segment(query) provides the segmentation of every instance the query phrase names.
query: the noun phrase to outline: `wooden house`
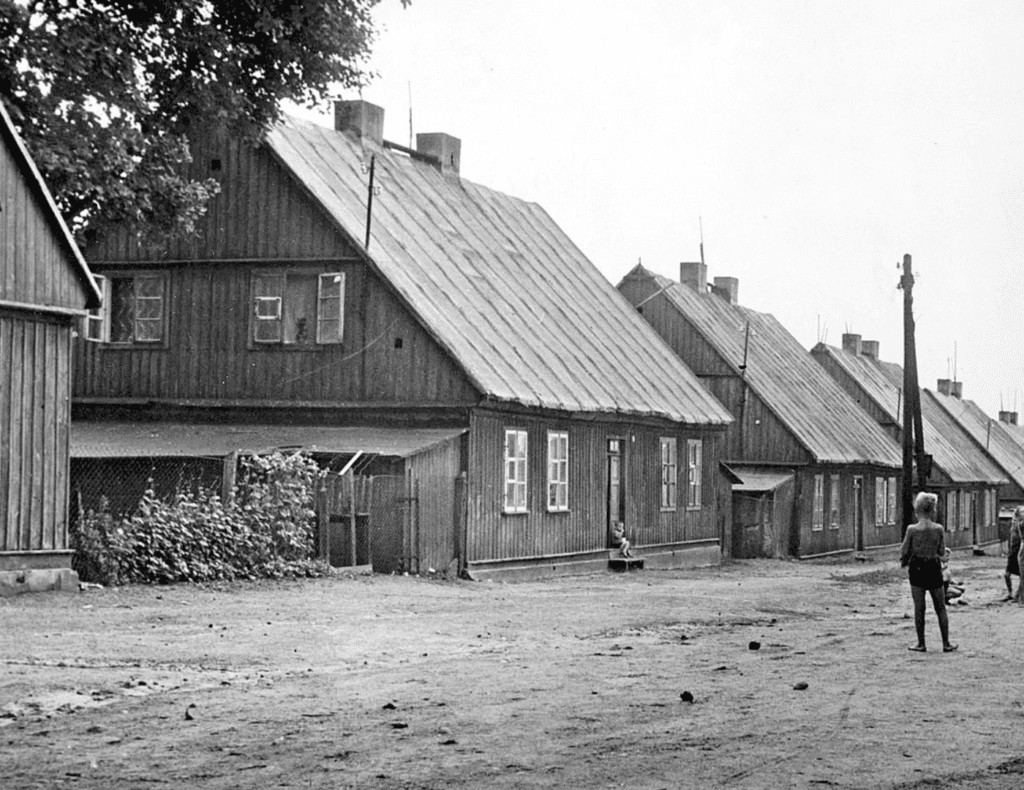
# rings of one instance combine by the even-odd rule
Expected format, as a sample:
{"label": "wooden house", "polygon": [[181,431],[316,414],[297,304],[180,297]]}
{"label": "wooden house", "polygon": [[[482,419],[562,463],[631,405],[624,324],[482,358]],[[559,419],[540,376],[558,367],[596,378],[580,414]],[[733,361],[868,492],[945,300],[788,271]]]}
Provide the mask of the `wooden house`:
{"label": "wooden house", "polygon": [[[448,431],[444,441],[412,448],[404,461],[366,474],[406,477],[392,501],[392,525],[370,524],[370,532],[392,528],[400,563],[379,569],[429,570],[456,564],[471,576],[565,572],[608,567],[610,530],[622,523],[636,553],[652,566],[718,560],[729,502],[728,483],[718,464],[728,413],[595,268],[541,207],[460,178],[461,142],[448,134],[418,134],[416,151],[383,139],[383,109],[358,101],[337,103],[335,129],[293,119],[282,122],[255,148],[215,135],[194,145],[193,173],[221,184],[196,238],[151,249],[125,233],[102,238],[86,253],[110,295],[108,310],[95,316],[95,342],[79,342],[75,384],[75,415],[113,436],[122,424],[186,425],[195,436],[210,437],[214,424],[239,430],[272,425],[292,429],[274,436],[275,446],[314,448],[340,473],[385,456],[380,449],[416,430]],[[224,445],[194,441],[193,451],[224,452]],[[356,439],[331,432],[354,427],[365,429]]]}
{"label": "wooden house", "polygon": [[[1005,481],[999,488],[1000,518],[1007,525],[1013,510],[1024,503],[1024,434],[1016,424],[1016,412],[1000,412],[1000,419],[992,419],[974,402],[962,398],[962,382],[938,379],[936,391],[927,391],[932,401],[936,404],[969,435],[974,444],[993,460]],[[1004,527],[1002,539],[1006,540]]]}
{"label": "wooden house", "polygon": [[73,586],[68,533],[68,474],[72,337],[76,323],[88,308],[99,307],[99,292],[35,165],[0,102],[0,352],[0,586],[0,593]]}
{"label": "wooden house", "polygon": [[723,459],[743,481],[733,486],[733,549],[736,556],[783,555],[810,557],[848,552],[890,549],[901,542],[899,479],[901,452],[899,446],[833,381],[800,344],[774,317],[738,305],[738,280],[718,277],[709,289],[703,263],[683,263],[679,283],[636,266],[617,287],[735,417],[727,432]]}
{"label": "wooden house", "polygon": [[[923,389],[920,394],[924,448],[933,461],[926,489],[939,495],[939,520],[946,527],[948,546],[974,548],[998,542],[998,490],[1009,481],[992,459],[939,404],[931,392]],[[852,398],[902,445],[903,367],[878,358],[878,341],[862,341],[860,334],[843,334],[841,349],[820,342],[812,351],[812,355]]]}

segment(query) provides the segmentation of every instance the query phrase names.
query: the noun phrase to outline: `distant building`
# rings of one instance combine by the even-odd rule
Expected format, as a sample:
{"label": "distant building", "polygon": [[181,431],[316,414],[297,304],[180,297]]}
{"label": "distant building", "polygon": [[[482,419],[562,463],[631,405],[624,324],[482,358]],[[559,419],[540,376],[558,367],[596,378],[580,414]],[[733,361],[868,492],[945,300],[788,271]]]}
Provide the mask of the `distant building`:
{"label": "distant building", "polygon": [[[990,457],[936,400],[932,392],[922,389],[920,398],[925,452],[932,457],[933,463],[926,489],[940,495],[939,521],[946,527],[948,543],[953,547],[976,547],[998,542],[998,500],[1000,487],[1008,483],[1007,477]],[[880,360],[878,341],[862,341],[860,334],[843,334],[841,349],[820,343],[810,352],[829,373],[898,443],[902,443],[903,366]]]}
{"label": "distant building", "polygon": [[87,309],[100,306],[100,293],[29,154],[0,101],[0,351],[0,594],[74,586],[68,530],[68,477],[72,334],[76,323]]}
{"label": "distant building", "polygon": [[109,309],[95,316],[94,342],[79,342],[74,387],[82,481],[91,465],[189,455],[218,461],[232,450],[255,451],[276,446],[311,450],[333,468],[375,480],[367,505],[344,505],[330,520],[368,525],[373,567],[383,571],[459,568],[470,575],[563,573],[608,567],[612,530],[621,523],[637,555],[653,566],[718,561],[730,499],[719,461],[729,414],[593,266],[541,207],[460,178],[461,142],[448,134],[418,134],[416,151],[383,140],[383,109],[358,101],[337,103],[335,130],[292,119],[274,127],[264,145],[254,148],[215,135],[194,145],[193,175],[221,183],[196,239],[147,249],[127,233],[108,236],[87,252],[109,295]]}
{"label": "distant building", "polygon": [[703,263],[682,263],[679,283],[636,266],[617,287],[735,417],[727,432],[723,459],[742,480],[733,485],[733,549],[736,556],[781,555],[811,557],[848,552],[890,549],[901,542],[900,489],[901,452],[899,446],[839,386],[774,317],[738,305],[738,280],[719,276],[709,288]]}
{"label": "distant building", "polygon": [[990,417],[974,402],[962,398],[963,383],[939,378],[936,390],[930,393],[935,402],[943,408],[947,414],[961,426],[972,439],[996,464],[1005,480],[999,490],[1001,518],[1008,521],[1013,509],[1024,504],[1024,432],[1017,424],[1017,412],[1001,411],[998,420]]}

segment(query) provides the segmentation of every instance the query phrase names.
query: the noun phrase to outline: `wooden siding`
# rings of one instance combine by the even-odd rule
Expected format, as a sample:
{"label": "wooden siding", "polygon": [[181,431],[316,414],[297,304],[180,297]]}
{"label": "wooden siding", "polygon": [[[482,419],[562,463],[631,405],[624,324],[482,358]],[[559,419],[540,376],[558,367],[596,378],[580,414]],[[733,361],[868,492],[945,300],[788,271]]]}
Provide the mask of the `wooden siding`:
{"label": "wooden siding", "polygon": [[[856,550],[856,536],[854,522],[854,476],[862,476],[863,543],[866,550],[899,544],[902,539],[902,519],[898,513],[894,524],[875,525],[875,477],[896,477],[898,488],[900,484],[899,475],[891,469],[879,467],[845,466],[817,466],[805,467],[797,471],[796,497],[793,514],[793,528],[796,532],[796,538],[791,545],[791,551],[802,557]],[[814,502],[814,477],[818,474],[824,475],[824,527],[820,530],[812,530]],[[838,530],[830,526],[830,489],[829,476],[838,474],[840,478],[840,522]],[[902,500],[899,489],[896,494],[897,508]]]}
{"label": "wooden siding", "polygon": [[[538,557],[601,550],[608,548],[606,498],[607,440],[615,436],[624,440],[625,529],[628,537],[636,547],[721,538],[716,505],[723,498],[719,487],[727,485],[716,464],[721,452],[721,432],[700,432],[678,427],[661,429],[645,425],[528,416],[476,410],[472,418],[469,442],[469,528],[467,558],[470,562]],[[504,433],[507,428],[528,431],[527,513],[504,514]],[[548,512],[546,505],[547,469],[547,434],[549,430],[569,432],[568,512]],[[660,507],[661,465],[660,437],[677,437],[679,452],[679,505],[675,511],[663,512]],[[685,439],[703,439],[702,509],[689,511],[685,506]]]}
{"label": "wooden siding", "polygon": [[[250,342],[251,272],[269,270],[258,264],[216,264],[165,267],[169,317],[167,343],[121,347],[81,340],[76,343],[75,398],[138,398],[223,401],[287,400],[344,403],[474,403],[479,399],[463,374],[383,284],[364,264],[349,261],[311,263],[316,270],[345,272],[345,314],[344,343],[302,349],[255,345]],[[110,271],[97,264],[98,274]]]}
{"label": "wooden siding", "polygon": [[75,263],[71,261],[61,236],[54,229],[55,220],[49,215],[49,209],[30,184],[16,158],[7,146],[0,145],[0,301],[13,302],[65,309],[83,310],[88,297]]}
{"label": "wooden siding", "polygon": [[417,493],[415,516],[417,544],[418,570],[423,574],[432,569],[439,572],[445,572],[456,557],[458,542],[456,537],[455,480],[463,470],[462,436],[408,458],[406,462],[408,473]]}
{"label": "wooden siding", "polygon": [[[752,391],[738,376],[726,377],[700,377],[715,397],[733,414],[735,420],[726,431],[724,445],[723,460],[741,461],[753,463],[785,463],[802,464],[814,462],[812,456],[797,440],[785,425],[757,394]],[[744,387],[746,391],[746,401],[744,406]]]}
{"label": "wooden siding", "polygon": [[67,532],[68,455],[70,410],[69,379],[71,325],[69,320],[35,320],[7,311],[0,311],[0,370],[5,371],[0,381],[0,485],[0,552],[61,551],[68,549]]}
{"label": "wooden siding", "polygon": [[[314,201],[279,165],[267,147],[257,148],[221,139],[211,139],[193,144],[193,161],[187,173],[195,179],[216,179],[222,191],[208,203],[207,212],[199,222],[196,237],[153,246],[141,244],[134,234],[122,232],[108,235],[86,249],[86,257],[97,272],[96,265],[105,262],[149,262],[187,260],[326,259],[354,257],[356,250]],[[212,169],[213,160],[219,161],[219,170]]]}
{"label": "wooden siding", "polygon": [[865,392],[865,388],[830,354],[820,344],[810,352],[816,360],[836,382],[869,416],[879,424],[894,441],[901,442],[902,432],[900,426],[887,411]]}
{"label": "wooden siding", "polygon": [[[795,438],[792,433],[750,388],[746,385],[746,407],[742,409],[744,384],[738,373],[668,299],[656,297],[641,305],[638,311],[731,414],[735,421],[729,426],[724,443],[723,458],[735,461],[805,463],[813,461],[809,453]],[[644,277],[623,280],[619,290],[632,302],[639,302],[658,290],[653,281]]]}

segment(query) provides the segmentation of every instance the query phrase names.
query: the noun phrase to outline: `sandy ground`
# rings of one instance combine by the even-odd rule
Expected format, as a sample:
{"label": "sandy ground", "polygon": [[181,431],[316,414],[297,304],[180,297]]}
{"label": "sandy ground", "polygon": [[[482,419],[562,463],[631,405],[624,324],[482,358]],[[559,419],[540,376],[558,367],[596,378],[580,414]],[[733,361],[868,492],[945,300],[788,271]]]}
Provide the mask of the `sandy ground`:
{"label": "sandy ground", "polygon": [[942,654],[935,619],[929,610],[929,653],[915,654],[909,590],[893,563],[805,564],[775,561],[732,563],[717,569],[601,575],[521,584],[459,582],[399,577],[345,577],[295,582],[127,588],[0,599],[0,785],[4,788],[133,788],[166,785],[188,788],[518,788],[839,787],[1024,788],[1024,684],[1020,683],[1023,609],[1004,603],[999,557],[964,558],[953,561],[971,602],[950,612],[958,654]]}

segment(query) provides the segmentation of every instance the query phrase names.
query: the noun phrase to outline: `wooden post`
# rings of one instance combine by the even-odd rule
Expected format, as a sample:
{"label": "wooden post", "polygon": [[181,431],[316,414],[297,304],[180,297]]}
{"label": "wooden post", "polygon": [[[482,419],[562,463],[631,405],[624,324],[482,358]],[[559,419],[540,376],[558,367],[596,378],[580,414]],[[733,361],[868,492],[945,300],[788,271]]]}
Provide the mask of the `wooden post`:
{"label": "wooden post", "polygon": [[327,482],[325,477],[317,490],[316,507],[318,530],[318,559],[330,564],[330,517],[328,499]]}
{"label": "wooden post", "polygon": [[352,566],[358,565],[357,554],[358,549],[357,542],[356,490],[355,477],[354,472],[350,469],[347,474],[350,487],[350,511],[349,515],[350,527],[351,562]]}
{"label": "wooden post", "polygon": [[[932,459],[925,452],[916,359],[915,327],[912,309],[913,305],[912,291],[914,281],[912,270],[911,255],[905,254],[903,261],[903,274],[899,287],[904,291],[904,368],[903,399],[903,457],[902,486],[903,532],[913,520],[913,501],[915,484],[920,491],[926,487]],[[915,482],[913,472],[915,460],[917,467],[917,478]]]}
{"label": "wooden post", "polygon": [[221,500],[225,505],[233,501],[234,491],[236,481],[237,463],[237,459],[238,455],[237,451],[232,451],[225,456],[223,460],[222,471],[222,477]]}

